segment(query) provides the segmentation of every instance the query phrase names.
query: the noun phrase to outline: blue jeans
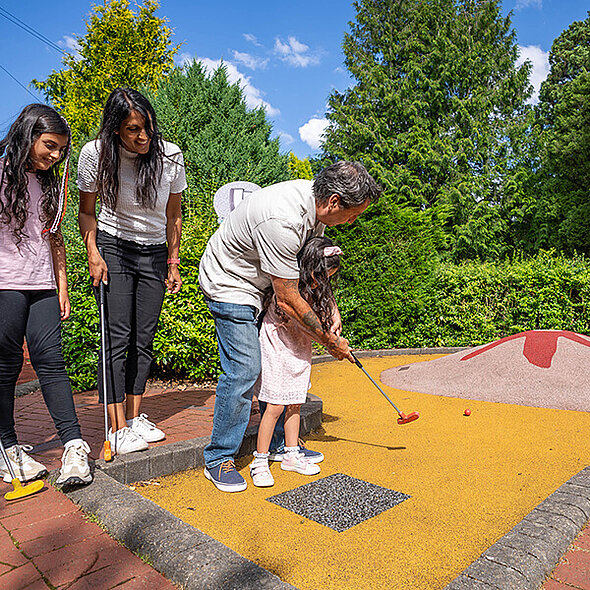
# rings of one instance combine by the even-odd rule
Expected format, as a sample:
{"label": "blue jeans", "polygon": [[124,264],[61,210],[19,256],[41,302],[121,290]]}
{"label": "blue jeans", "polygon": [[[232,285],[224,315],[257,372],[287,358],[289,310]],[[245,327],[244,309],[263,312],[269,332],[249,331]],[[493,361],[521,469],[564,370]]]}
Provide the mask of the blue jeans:
{"label": "blue jeans", "polygon": [[233,460],[241,445],[250,417],[253,389],[261,370],[261,356],[258,333],[256,308],[252,306],[218,302],[204,298],[214,319],[221,366],[223,372],[219,379],[216,394],[211,441],[204,450],[204,457],[207,468],[212,469],[227,460]]}

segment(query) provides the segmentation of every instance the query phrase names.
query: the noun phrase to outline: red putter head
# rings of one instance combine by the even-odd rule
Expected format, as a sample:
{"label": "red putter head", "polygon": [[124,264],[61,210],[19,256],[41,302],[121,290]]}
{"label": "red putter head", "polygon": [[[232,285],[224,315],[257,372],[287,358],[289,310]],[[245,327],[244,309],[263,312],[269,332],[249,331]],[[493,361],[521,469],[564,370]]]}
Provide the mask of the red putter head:
{"label": "red putter head", "polygon": [[418,412],[411,412],[411,413],[407,415],[403,413],[400,413],[400,418],[397,419],[398,424],[403,425],[403,424],[407,424],[416,420],[420,417]]}

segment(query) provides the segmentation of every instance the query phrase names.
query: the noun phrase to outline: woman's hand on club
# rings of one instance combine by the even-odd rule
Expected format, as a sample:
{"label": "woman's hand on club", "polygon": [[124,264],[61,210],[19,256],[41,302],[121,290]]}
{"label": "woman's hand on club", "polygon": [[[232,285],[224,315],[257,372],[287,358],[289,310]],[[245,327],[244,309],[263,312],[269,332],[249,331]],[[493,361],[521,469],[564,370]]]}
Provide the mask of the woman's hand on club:
{"label": "woman's hand on club", "polygon": [[108,284],[108,268],[103,258],[98,253],[89,257],[89,268],[90,274],[92,278],[94,287],[98,287],[101,280],[104,284]]}
{"label": "woman's hand on club", "polygon": [[178,265],[174,264],[168,265],[168,276],[166,280],[166,284],[168,292],[174,294],[179,292],[182,285],[182,281],[179,270]]}

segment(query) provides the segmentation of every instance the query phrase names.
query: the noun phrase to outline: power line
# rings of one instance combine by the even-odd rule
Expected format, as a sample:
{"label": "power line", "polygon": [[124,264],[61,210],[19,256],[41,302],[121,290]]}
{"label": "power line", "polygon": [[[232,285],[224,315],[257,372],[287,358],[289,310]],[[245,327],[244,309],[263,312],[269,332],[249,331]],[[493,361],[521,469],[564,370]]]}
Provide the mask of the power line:
{"label": "power line", "polygon": [[2,16],[34,37],[46,44],[51,48],[65,55],[68,54],[64,50],[46,37],[13,15],[4,8],[0,7],[0,16]]}
{"label": "power line", "polygon": [[1,69],[9,76],[20,86],[27,92],[36,100],[34,101],[39,101],[39,97],[34,95],[27,87],[23,84],[12,74],[3,66],[0,63],[0,69]]}

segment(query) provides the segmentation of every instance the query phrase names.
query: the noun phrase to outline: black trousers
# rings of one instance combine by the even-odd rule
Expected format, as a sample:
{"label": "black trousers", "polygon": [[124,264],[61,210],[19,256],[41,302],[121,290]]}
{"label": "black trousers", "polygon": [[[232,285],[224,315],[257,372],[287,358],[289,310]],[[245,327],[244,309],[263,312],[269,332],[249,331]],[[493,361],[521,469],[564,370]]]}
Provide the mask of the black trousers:
{"label": "black trousers", "polygon": [[23,346],[25,335],[32,365],[40,381],[42,394],[61,441],[64,444],[76,438],[81,438],[80,428],[75,410],[72,392],[62,355],[59,300],[55,290],[0,290],[0,436],[5,448],[17,444],[14,417],[15,388],[23,363]]}
{"label": "black trousers", "polygon": [[[107,403],[122,403],[127,395],[140,395],[144,393],[153,357],[153,342],[164,297],[167,274],[167,248],[165,244],[144,245],[114,237],[104,232],[97,232],[97,246],[103,250],[103,256],[108,268],[108,283],[105,287],[107,379]],[[102,362],[99,362],[98,380],[99,386],[99,400],[103,400]],[[95,289],[95,294],[99,303],[99,290]]]}

